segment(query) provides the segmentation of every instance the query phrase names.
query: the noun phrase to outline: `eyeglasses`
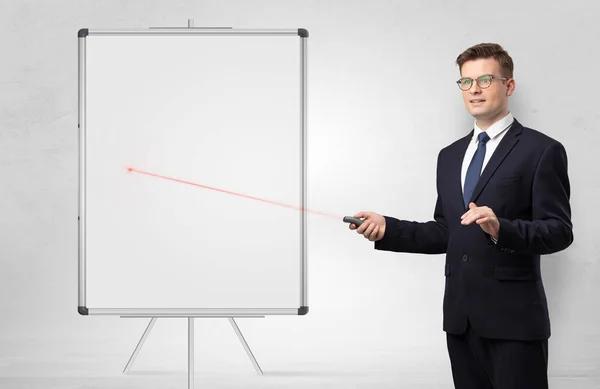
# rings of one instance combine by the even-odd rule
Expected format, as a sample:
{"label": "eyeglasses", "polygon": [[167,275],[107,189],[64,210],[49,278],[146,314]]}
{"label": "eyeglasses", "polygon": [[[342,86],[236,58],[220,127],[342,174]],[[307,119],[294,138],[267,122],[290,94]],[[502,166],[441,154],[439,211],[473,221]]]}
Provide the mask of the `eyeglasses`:
{"label": "eyeglasses", "polygon": [[464,77],[460,79],[456,82],[461,90],[465,91],[469,90],[472,86],[474,81],[476,81],[478,86],[484,89],[489,87],[494,79],[505,80],[509,80],[506,78],[496,77],[492,75],[483,75],[474,80],[474,79],[468,77]]}

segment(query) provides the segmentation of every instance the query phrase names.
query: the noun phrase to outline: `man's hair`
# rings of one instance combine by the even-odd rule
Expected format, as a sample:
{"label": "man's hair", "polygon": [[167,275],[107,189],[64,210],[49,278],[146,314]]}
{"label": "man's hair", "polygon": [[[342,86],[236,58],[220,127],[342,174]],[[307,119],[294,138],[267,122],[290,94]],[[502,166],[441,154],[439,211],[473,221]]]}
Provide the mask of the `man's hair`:
{"label": "man's hair", "polygon": [[498,44],[494,43],[480,43],[467,49],[457,57],[456,62],[461,72],[464,63],[468,61],[483,58],[494,58],[499,63],[501,72],[503,77],[513,78],[513,72],[514,68],[513,61],[509,54]]}

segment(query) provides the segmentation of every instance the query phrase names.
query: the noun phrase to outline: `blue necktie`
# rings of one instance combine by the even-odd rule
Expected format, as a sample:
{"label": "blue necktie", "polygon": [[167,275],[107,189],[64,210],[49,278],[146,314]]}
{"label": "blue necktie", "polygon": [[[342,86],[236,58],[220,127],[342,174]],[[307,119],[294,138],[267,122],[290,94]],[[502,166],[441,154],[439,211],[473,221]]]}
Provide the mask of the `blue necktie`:
{"label": "blue necktie", "polygon": [[481,132],[478,137],[478,147],[468,168],[466,175],[464,187],[464,204],[467,209],[469,202],[479,178],[481,173],[486,150],[486,142],[490,139],[486,132]]}

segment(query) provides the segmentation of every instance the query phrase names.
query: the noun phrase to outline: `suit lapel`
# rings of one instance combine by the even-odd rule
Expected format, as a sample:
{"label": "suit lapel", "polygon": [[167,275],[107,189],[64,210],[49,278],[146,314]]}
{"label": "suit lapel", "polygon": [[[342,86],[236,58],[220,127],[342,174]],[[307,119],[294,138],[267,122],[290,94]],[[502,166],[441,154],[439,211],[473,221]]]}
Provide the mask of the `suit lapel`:
{"label": "suit lapel", "polygon": [[453,159],[454,166],[452,168],[452,180],[455,184],[455,191],[457,195],[457,202],[461,209],[464,209],[464,205],[462,181],[462,166],[464,157],[475,130],[470,130],[472,131],[457,144],[456,154],[456,158]]}
{"label": "suit lapel", "polygon": [[475,202],[485,186],[498,167],[518,142],[519,141],[518,137],[521,133],[523,128],[521,124],[514,118],[514,122],[497,147],[484,169],[475,187],[471,198],[469,202]]}

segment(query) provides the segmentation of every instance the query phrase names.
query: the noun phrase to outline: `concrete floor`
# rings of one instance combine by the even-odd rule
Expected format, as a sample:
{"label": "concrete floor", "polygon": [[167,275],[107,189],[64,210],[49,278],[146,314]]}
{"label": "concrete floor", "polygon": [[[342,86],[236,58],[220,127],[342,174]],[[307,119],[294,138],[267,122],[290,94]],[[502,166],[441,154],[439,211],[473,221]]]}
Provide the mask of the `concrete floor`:
{"label": "concrete floor", "polygon": [[[426,389],[453,388],[452,383],[446,379],[423,376],[401,369],[376,369],[370,368],[358,369],[354,366],[335,369],[325,369],[317,365],[301,367],[295,366],[285,370],[267,370],[262,377],[245,369],[233,369],[229,371],[195,371],[194,388],[366,388],[412,388]],[[187,372],[183,370],[175,371],[145,370],[132,372],[127,375],[121,374],[119,370],[108,371],[105,367],[97,365],[84,371],[75,369],[76,362],[68,361],[20,361],[22,372],[18,374],[2,369],[0,380],[0,388],[23,389],[28,388],[52,389],[56,388],[65,389],[103,388],[120,389],[143,388],[171,388],[176,389],[188,387]],[[600,380],[560,378],[553,377],[550,381],[550,387],[554,389],[593,389],[600,388]]]}
{"label": "concrete floor", "polygon": [[[270,343],[258,337],[250,322],[238,322],[265,375],[258,375],[236,336],[226,322],[215,321],[197,323],[196,328],[194,388],[370,388],[453,389],[450,370],[443,344],[439,342],[443,334],[420,347],[408,345],[398,347],[398,343],[361,342],[357,339],[344,340],[346,347],[339,340],[312,342],[284,342],[275,332]],[[31,336],[21,333],[17,336],[0,335],[0,388],[21,389],[81,389],[102,388],[119,389],[142,388],[184,389],[188,387],[187,364],[187,334],[185,321],[161,321],[160,318],[127,375],[122,372],[148,322],[142,321],[105,321],[107,336],[94,327],[94,337],[75,332],[70,337],[67,330],[57,331],[60,335],[36,332]],[[550,380],[552,389],[600,389],[600,381],[592,370],[587,378],[583,372],[570,376],[554,369]],[[120,327],[121,332],[112,330]]]}

